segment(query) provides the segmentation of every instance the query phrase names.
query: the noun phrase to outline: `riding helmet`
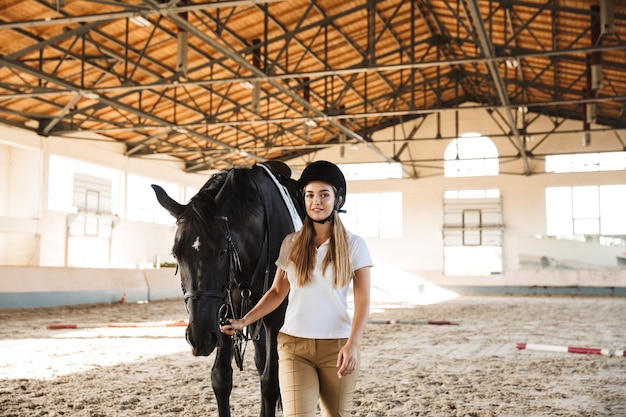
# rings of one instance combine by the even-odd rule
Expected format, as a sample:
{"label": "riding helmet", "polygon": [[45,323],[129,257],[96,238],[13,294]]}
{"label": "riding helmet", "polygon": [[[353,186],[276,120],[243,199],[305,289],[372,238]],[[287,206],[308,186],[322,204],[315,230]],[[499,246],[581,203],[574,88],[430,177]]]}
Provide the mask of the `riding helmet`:
{"label": "riding helmet", "polygon": [[338,210],[344,205],[346,197],[346,181],[344,175],[337,165],[325,160],[319,160],[310,164],[304,169],[298,182],[298,186],[301,191],[310,181],[322,181],[330,184],[337,190],[336,209]]}

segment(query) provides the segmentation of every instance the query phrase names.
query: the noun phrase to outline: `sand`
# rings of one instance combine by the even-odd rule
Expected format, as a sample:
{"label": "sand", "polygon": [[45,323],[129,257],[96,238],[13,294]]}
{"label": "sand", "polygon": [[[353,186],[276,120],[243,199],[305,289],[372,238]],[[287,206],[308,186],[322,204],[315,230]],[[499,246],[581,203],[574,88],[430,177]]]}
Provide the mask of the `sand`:
{"label": "sand", "polygon": [[[594,297],[512,297],[486,296],[453,298],[431,304],[409,305],[405,302],[375,304],[362,347],[362,367],[352,415],[370,417],[385,416],[526,417],[537,416],[626,417],[626,357],[555,352],[515,348],[517,343],[615,349],[626,349],[626,299]],[[146,303],[0,310],[0,416],[75,416],[79,417],[132,416],[218,416],[210,382],[211,357],[194,358],[184,338],[184,327],[167,327],[163,324],[187,319],[182,299]],[[249,344],[243,371],[234,370],[235,384],[232,396],[232,416],[258,416],[260,394],[252,360],[254,348]],[[58,330],[49,330],[46,326],[54,323],[97,324],[131,322],[152,323],[154,327],[126,328],[101,327]],[[452,325],[423,325],[428,320],[452,321]],[[399,320],[401,324],[381,324],[388,320]]]}

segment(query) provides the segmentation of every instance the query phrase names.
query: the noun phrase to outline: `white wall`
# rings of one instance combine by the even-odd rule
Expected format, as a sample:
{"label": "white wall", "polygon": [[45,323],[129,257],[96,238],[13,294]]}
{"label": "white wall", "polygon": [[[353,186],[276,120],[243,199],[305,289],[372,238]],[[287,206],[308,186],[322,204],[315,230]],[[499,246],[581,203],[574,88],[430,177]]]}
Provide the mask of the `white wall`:
{"label": "white wall", "polygon": [[[48,182],[48,157],[54,154],[120,170],[126,174],[132,173],[153,178],[157,181],[176,183],[183,187],[199,189],[208,178],[208,174],[191,174],[183,173],[181,162],[162,159],[145,160],[124,157],[124,145],[99,138],[95,140],[41,137],[27,131],[4,126],[0,127],[0,265],[27,266],[65,266],[67,252],[66,231],[68,213],[47,210]],[[111,263],[116,266],[138,265],[145,261],[153,264],[158,258],[163,262],[172,262],[171,251],[174,230],[173,226],[168,226],[126,221],[122,216],[120,223],[114,228],[111,243]]]}
{"label": "white wall", "polygon": [[[626,184],[626,172],[598,172],[571,174],[551,174],[525,175],[523,163],[519,160],[500,166],[507,173],[494,177],[468,178],[445,178],[439,162],[424,163],[417,171],[417,178],[379,181],[353,181],[348,184],[348,193],[399,191],[403,193],[403,235],[401,239],[367,239],[374,257],[404,270],[440,283],[450,282],[452,278],[443,276],[442,220],[443,192],[448,189],[497,188],[501,190],[504,220],[504,275],[497,277],[458,277],[461,282],[481,282],[486,285],[520,281],[516,274],[524,273],[519,259],[537,255],[545,249],[554,253],[555,249],[532,244],[532,236],[545,234],[545,187],[552,186]],[[208,178],[208,173],[187,174],[182,171],[182,165],[176,161],[139,159],[124,157],[124,145],[103,140],[91,141],[82,139],[44,138],[22,130],[0,126],[0,265],[64,267],[66,254],[66,213],[47,210],[48,180],[48,156],[56,154],[118,169],[126,174],[134,173],[198,190]],[[123,218],[113,231],[111,258],[116,265],[137,265],[142,262],[173,261],[170,254],[175,227],[128,221]],[[289,162],[296,178],[307,162],[313,159],[328,159],[338,163],[382,161],[381,156],[366,145],[360,144],[357,149],[347,144],[342,157],[338,146]],[[431,116],[418,131],[417,138],[401,156],[424,160],[441,158],[450,139],[431,140],[437,134],[436,118]],[[482,111],[460,113],[459,132],[498,133],[498,126]],[[582,142],[578,134],[565,134],[539,145],[534,153],[555,151],[566,142],[571,150]],[[617,150],[613,132],[594,134],[591,147],[580,147],[579,151]],[[565,277],[566,272],[544,271],[534,277],[552,283],[580,282],[580,278]],[[400,139],[413,128],[412,122],[378,133],[376,138],[385,140]],[[454,111],[443,113],[441,133],[445,138],[455,135]],[[515,154],[515,150],[509,139],[495,138],[500,154]],[[610,262],[615,253],[595,253],[590,261]],[[529,159],[532,169],[542,171],[542,159]],[[387,152],[399,148],[392,143],[379,145]],[[549,120],[541,120],[537,128],[550,130]],[[583,279],[595,280],[598,275],[586,274]],[[13,278],[0,275],[0,283],[9,281]],[[534,146],[540,142],[538,135],[530,145]],[[571,255],[574,247],[562,248]],[[611,281],[604,276],[598,283]],[[567,122],[573,129],[577,122]]]}
{"label": "white wall", "polygon": [[[481,178],[479,183],[475,178],[457,179],[447,179],[435,177],[418,180],[357,181],[349,183],[348,188],[350,193],[367,192],[383,192],[403,190],[403,215],[404,227],[402,239],[395,240],[385,239],[368,239],[372,252],[386,261],[410,271],[443,269],[442,218],[443,194],[446,189],[485,188],[499,188],[502,193],[504,225],[504,269],[507,271],[519,269],[520,239],[530,239],[533,235],[546,235],[545,194],[546,176],[527,177],[513,176],[509,177],[491,177]],[[610,175],[600,173],[580,174],[560,174],[547,183],[551,186],[565,186],[589,184],[624,184],[626,180],[625,175],[616,175],[613,171]],[[612,264],[616,266],[615,254],[626,249],[609,248]],[[603,261],[596,252],[596,264],[605,264],[610,261]],[[543,244],[557,246],[566,243],[550,241]],[[567,254],[574,259],[581,256],[571,253]],[[588,251],[588,246],[582,246],[581,252]],[[564,250],[571,251],[571,245],[567,246]],[[590,254],[585,254],[585,258],[589,259]]]}
{"label": "white wall", "polygon": [[180,281],[174,274],[174,268],[153,269],[149,270],[129,269],[67,268],[43,267],[12,267],[0,266],[0,308],[38,307],[96,303],[111,303],[151,301],[181,297]]}
{"label": "white wall", "polygon": [[[502,196],[504,223],[504,274],[521,270],[520,257],[527,249],[527,245],[520,246],[520,241],[526,242],[534,236],[546,234],[545,187],[565,186],[626,184],[626,171],[596,172],[564,174],[544,174],[543,159],[528,158],[531,170],[540,174],[526,176],[522,160],[500,165],[501,175],[492,177],[448,178],[443,177],[443,163],[429,161],[418,169],[416,179],[398,179],[379,181],[355,181],[348,184],[348,193],[403,191],[403,235],[401,239],[367,239],[373,255],[409,272],[442,282],[446,281],[442,274],[443,266],[442,221],[444,191],[450,189],[499,188]],[[620,151],[624,148],[612,131],[594,133],[590,146],[583,147],[580,133],[559,134],[542,142],[543,135],[532,133],[552,130],[553,124],[548,118],[540,118],[529,133],[532,140],[527,145],[537,153],[563,153],[565,149],[576,152]],[[436,118],[432,116],[423,123],[408,150],[403,151],[402,156],[422,160],[442,158],[450,139],[432,140],[437,134]],[[338,146],[289,162],[292,167],[303,168],[311,159],[327,159],[337,163],[366,162],[379,162],[383,159],[366,145],[361,144],[354,148],[346,144],[343,157]],[[617,264],[615,256],[626,248],[595,248],[593,255],[587,246],[571,245],[564,248],[565,242],[542,242],[550,246],[549,253],[561,251],[574,259],[586,259],[592,264],[615,268]],[[484,110],[459,112],[459,134],[475,132],[488,136],[502,132]],[[376,139],[399,139],[412,130],[413,123],[376,133]],[[441,124],[441,136],[453,138],[456,132],[453,110],[443,113]],[[500,155],[515,155],[517,152],[508,138],[496,137],[494,141]],[[566,121],[561,130],[574,130],[581,127],[577,121]],[[378,146],[388,152],[400,148],[391,143]],[[503,277],[485,277],[482,282],[501,282]],[[464,277],[465,282],[478,281],[473,277]],[[578,247],[577,252],[572,252],[572,247]],[[558,278],[548,282],[558,282]]]}

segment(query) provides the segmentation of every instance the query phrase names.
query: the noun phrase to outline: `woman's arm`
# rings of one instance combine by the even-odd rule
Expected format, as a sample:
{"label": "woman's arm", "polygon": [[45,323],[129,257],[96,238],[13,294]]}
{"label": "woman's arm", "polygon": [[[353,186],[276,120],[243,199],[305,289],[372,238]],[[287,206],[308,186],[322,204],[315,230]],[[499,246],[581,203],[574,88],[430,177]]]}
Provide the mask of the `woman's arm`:
{"label": "woman's arm", "polygon": [[251,311],[246,314],[242,319],[237,320],[231,319],[229,324],[219,327],[222,332],[230,335],[234,334],[236,330],[242,330],[250,324],[255,322],[276,309],[283,301],[289,292],[290,286],[285,270],[278,268],[272,285]]}
{"label": "woman's arm", "polygon": [[355,307],[350,336],[346,344],[341,350],[339,354],[337,366],[339,367],[338,374],[340,378],[353,372],[357,364],[358,347],[360,343],[367,323],[369,318],[370,300],[370,284],[371,280],[370,275],[371,267],[364,267],[355,271],[355,275],[353,279],[354,305]]}

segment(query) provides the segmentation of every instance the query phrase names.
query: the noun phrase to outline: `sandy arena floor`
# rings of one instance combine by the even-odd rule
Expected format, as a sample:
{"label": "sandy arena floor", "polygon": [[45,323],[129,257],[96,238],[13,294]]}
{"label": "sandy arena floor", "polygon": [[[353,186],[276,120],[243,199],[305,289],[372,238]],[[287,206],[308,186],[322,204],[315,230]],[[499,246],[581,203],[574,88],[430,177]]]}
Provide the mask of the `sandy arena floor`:
{"label": "sandy arena floor", "polygon": [[[517,343],[616,349],[626,349],[626,298],[532,297],[461,297],[427,305],[375,305],[362,350],[362,370],[353,415],[370,417],[383,416],[526,417],[539,416],[626,417],[626,357],[552,352],[516,348]],[[217,416],[209,376],[212,358],[194,358],[184,339],[184,327],[165,327],[160,324],[186,319],[182,300],[137,304],[96,305],[52,308],[0,310],[0,416],[74,416],[78,417],[131,416]],[[235,371],[236,384],[232,397],[233,417],[258,416],[259,391],[249,344],[244,371]],[[45,326],[55,323],[88,324],[134,322],[153,323],[155,327],[49,330]],[[458,325],[429,325],[422,322],[431,320],[452,321]],[[380,324],[387,320],[399,320],[401,324]]]}

